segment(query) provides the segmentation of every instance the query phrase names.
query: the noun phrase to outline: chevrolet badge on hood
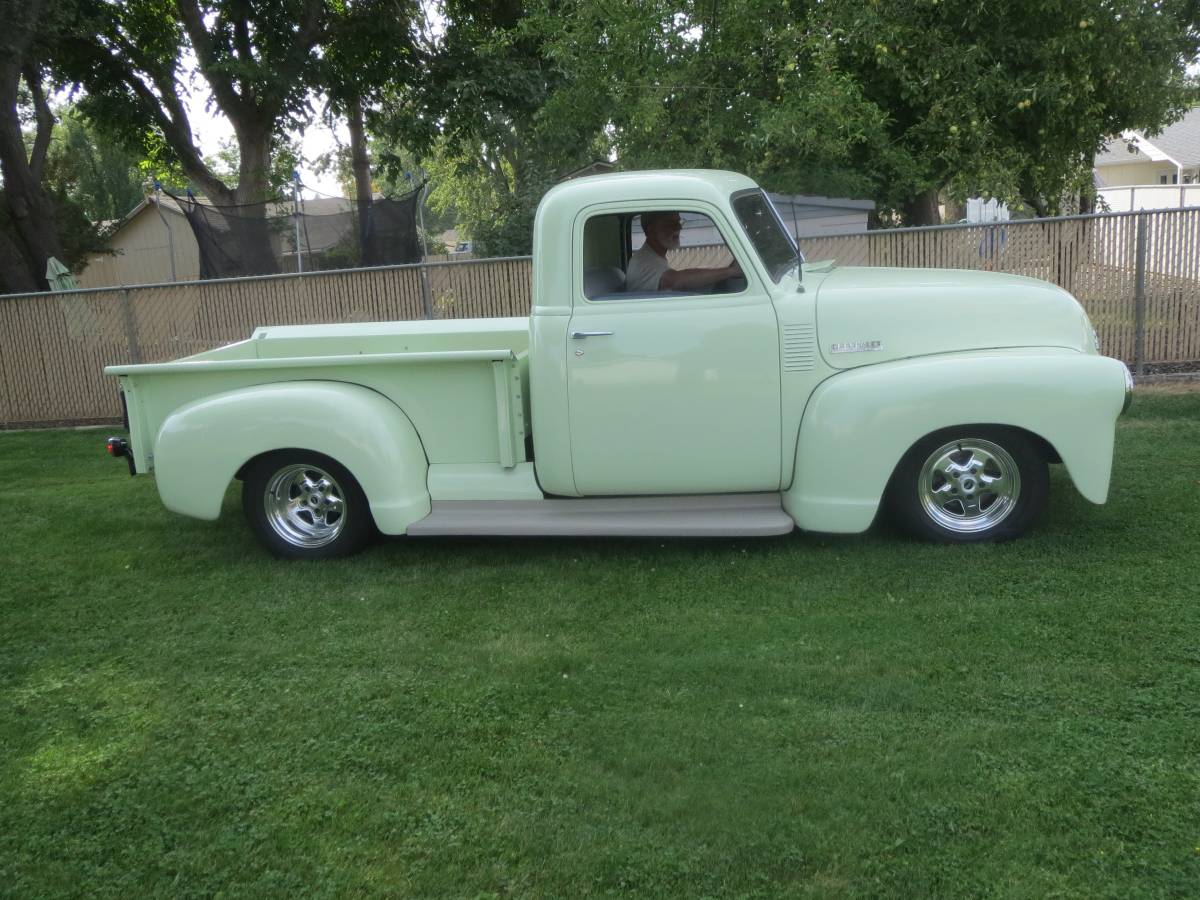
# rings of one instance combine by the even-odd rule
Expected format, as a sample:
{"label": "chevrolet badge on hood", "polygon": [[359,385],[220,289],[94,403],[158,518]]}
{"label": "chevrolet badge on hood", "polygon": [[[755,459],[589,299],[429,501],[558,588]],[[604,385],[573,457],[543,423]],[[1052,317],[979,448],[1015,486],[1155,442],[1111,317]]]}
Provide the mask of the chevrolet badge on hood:
{"label": "chevrolet badge on hood", "polygon": [[883,343],[879,340],[873,340],[869,341],[857,341],[837,343],[830,344],[830,353],[874,352],[883,350]]}

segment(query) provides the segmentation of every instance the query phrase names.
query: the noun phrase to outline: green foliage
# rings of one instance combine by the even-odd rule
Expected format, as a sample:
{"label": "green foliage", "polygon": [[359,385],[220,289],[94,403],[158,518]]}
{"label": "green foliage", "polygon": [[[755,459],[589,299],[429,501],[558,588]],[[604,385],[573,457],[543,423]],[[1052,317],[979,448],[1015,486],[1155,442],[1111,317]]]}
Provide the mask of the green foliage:
{"label": "green foliage", "polygon": [[367,107],[389,90],[394,91],[419,79],[423,74],[424,60],[415,40],[422,16],[420,5],[412,0],[334,0],[327,4],[328,24],[323,38],[318,85],[326,94],[335,110],[344,116],[350,103],[359,103]]}
{"label": "green foliage", "polygon": [[89,221],[96,225],[119,220],[136,206],[145,196],[146,179],[141,170],[142,160],[98,131],[72,107],[66,107],[60,111],[48,154],[45,175],[46,182],[69,198],[80,208]]}
{"label": "green foliage", "polygon": [[1010,200],[1022,199],[1041,211],[1054,211],[1063,194],[1089,181],[1093,155],[1107,137],[1123,129],[1155,127],[1178,117],[1197,98],[1184,73],[1200,46],[1200,27],[1194,3],[1130,0],[1080,0],[1051,4],[1036,0],[982,6],[972,0],[881,0],[865,4],[840,2],[813,7],[812,22],[832,39],[834,66],[854,76],[865,97],[887,117],[888,153],[872,159],[877,167],[876,197],[887,207],[902,208],[907,198],[928,190],[947,188],[958,198],[983,191]]}
{"label": "green foliage", "polygon": [[414,150],[434,178],[435,208],[444,211],[454,207],[465,232],[476,241],[479,251],[493,256],[530,252],[532,214],[539,199],[558,176],[593,160],[604,122],[585,115],[559,115],[556,97],[571,76],[550,57],[550,40],[560,23],[517,2],[480,4],[451,0],[443,5],[447,23],[441,40],[428,53],[428,70],[419,84],[395,87],[383,95],[383,107],[373,120],[374,130],[391,142]]}
{"label": "green foliage", "polygon": [[[296,137],[279,136],[271,144],[271,165],[266,184],[266,197],[291,197],[293,190],[293,174],[297,169],[301,160],[300,142]],[[229,187],[237,188],[240,178],[240,151],[235,139],[227,138],[220,141],[217,153],[204,158],[205,164],[213,174]],[[203,194],[203,186],[191,185],[193,192]]]}
{"label": "green foliage", "polygon": [[1050,510],[1028,537],[1006,545],[951,547],[911,544],[885,532],[845,538],[803,534],[759,540],[387,539],[355,559],[315,565],[279,563],[256,549],[233,489],[216,524],[167,513],[150,478],[133,478],[100,451],[103,431],[0,434],[0,462],[21,478],[10,488],[5,550],[14,561],[0,596],[0,868],[14,897],[477,897],[1148,898],[1193,896],[1200,877],[1196,725],[1200,712],[1200,564],[1194,483],[1200,395],[1141,392],[1118,428],[1113,490],[1104,508],[1083,501],[1056,466]]}
{"label": "green foliage", "polygon": [[[724,167],[747,171],[775,190],[873,197],[884,214],[911,215],[915,200],[944,189],[957,198],[982,192],[1052,210],[1063,193],[1086,181],[1092,155],[1106,137],[1125,128],[1152,128],[1177,118],[1196,96],[1184,73],[1200,46],[1196,7],[1187,0],[1072,0],[1064,5],[1035,1],[984,6],[972,0],[891,0],[776,3],[772,0],[732,0],[676,3],[665,0],[543,0],[526,8],[518,26],[507,30],[540,47],[537,109],[527,114],[536,158],[555,162],[597,137],[611,145],[626,168],[669,166]],[[497,107],[486,93],[498,79],[488,76],[460,100],[472,122]],[[454,36],[479,43],[484,60],[509,58],[475,30],[464,28]],[[465,153],[472,141],[457,139],[452,108],[444,104],[452,146]],[[470,139],[485,146],[496,139],[478,127]],[[448,36],[444,52],[463,56]],[[510,60],[514,74],[530,68]],[[500,50],[521,46],[515,37]]]}
{"label": "green foliage", "polygon": [[[62,62],[63,71],[87,87],[81,104],[88,116],[147,156],[155,167],[180,170],[209,197],[222,204],[260,202],[278,187],[280,169],[289,174],[295,159],[272,159],[288,151],[283,134],[311,118],[310,97],[319,83],[321,61],[317,46],[328,23],[329,5],[318,0],[275,0],[271,3],[249,4],[236,0],[132,0],[126,3],[97,5],[95,35],[75,42]],[[232,185],[213,172],[197,150],[181,95],[195,87],[230,121],[237,136],[236,183]],[[186,55],[194,55],[199,76],[190,85],[182,83]]]}

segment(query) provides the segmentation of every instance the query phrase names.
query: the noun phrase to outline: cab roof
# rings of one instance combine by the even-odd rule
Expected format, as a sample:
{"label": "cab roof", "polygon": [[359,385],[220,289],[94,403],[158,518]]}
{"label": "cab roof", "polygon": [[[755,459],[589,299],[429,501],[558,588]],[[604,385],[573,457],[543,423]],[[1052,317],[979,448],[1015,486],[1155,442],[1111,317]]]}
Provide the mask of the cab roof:
{"label": "cab roof", "polygon": [[565,206],[576,208],[600,202],[630,202],[694,200],[722,203],[734,192],[757,188],[757,184],[746,176],[732,171],[695,169],[691,170],[670,169],[666,170],[646,170],[581,177],[555,186],[542,198],[541,207],[545,210]]}

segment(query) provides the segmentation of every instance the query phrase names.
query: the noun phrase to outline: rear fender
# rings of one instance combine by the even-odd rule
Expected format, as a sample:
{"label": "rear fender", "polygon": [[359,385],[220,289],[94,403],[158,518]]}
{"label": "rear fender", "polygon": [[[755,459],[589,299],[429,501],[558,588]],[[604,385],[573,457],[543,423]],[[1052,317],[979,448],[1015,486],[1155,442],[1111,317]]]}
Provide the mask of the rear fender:
{"label": "rear fender", "polygon": [[912,445],[935,430],[967,424],[1008,426],[1023,429],[1044,440],[1060,457],[1079,492],[1094,504],[1106,501],[1111,471],[1115,425],[1125,400],[1125,366],[1117,360],[1070,351],[1042,350],[938,355],[863,367],[829,378],[815,390],[804,413],[798,437],[794,480],[783,496],[783,506],[804,530],[851,533],[869,528],[895,466]]}
{"label": "rear fender", "polygon": [[249,461],[262,454],[287,447],[315,451],[335,459],[350,471],[366,493],[376,525],[383,533],[398,534],[431,511],[426,483],[428,464],[419,436],[405,413],[383,395],[361,386],[338,382],[298,381],[249,387],[210,396],[181,406],[166,418],[155,440],[154,459],[156,480],[162,501],[169,510],[210,521],[218,518],[224,493],[236,473]]}

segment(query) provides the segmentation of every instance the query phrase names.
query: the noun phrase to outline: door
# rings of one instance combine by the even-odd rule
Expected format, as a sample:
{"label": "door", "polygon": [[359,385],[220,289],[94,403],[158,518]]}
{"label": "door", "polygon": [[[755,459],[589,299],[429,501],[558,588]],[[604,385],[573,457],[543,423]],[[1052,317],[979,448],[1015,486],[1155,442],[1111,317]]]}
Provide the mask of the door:
{"label": "door", "polygon": [[565,339],[572,461],[576,488],[583,495],[665,494],[776,491],[781,486],[780,379],[777,318],[769,295],[735,247],[728,248],[747,276],[746,287],[735,293],[652,293],[624,298],[618,292],[593,301],[582,290],[582,265],[577,266],[574,309]]}

